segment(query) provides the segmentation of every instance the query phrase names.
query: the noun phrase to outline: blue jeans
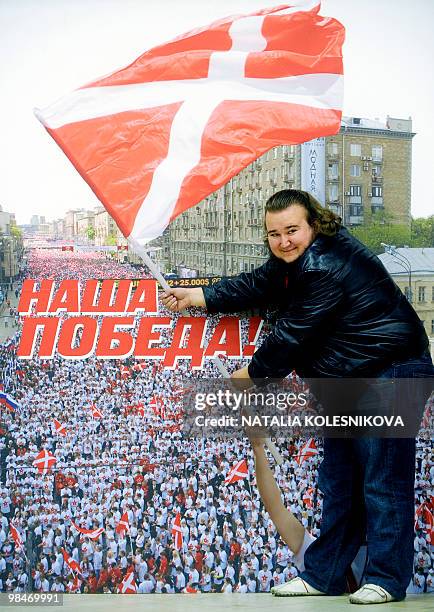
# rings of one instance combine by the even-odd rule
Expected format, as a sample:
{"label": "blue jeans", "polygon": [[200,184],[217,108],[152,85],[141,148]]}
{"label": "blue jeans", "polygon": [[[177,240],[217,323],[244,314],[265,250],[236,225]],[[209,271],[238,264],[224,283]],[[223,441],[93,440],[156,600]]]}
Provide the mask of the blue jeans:
{"label": "blue jeans", "polygon": [[[368,560],[365,572],[366,582],[381,586],[398,600],[403,599],[413,571],[415,438],[388,438],[332,439],[324,439],[324,458],[319,470],[319,487],[324,496],[320,536],[305,552],[305,570],[301,575],[310,585],[330,595],[338,595],[345,592],[346,582],[345,575],[359,548],[367,540]],[[422,378],[434,376],[434,369],[430,356],[426,354],[419,358],[393,364],[378,376],[384,378]]]}

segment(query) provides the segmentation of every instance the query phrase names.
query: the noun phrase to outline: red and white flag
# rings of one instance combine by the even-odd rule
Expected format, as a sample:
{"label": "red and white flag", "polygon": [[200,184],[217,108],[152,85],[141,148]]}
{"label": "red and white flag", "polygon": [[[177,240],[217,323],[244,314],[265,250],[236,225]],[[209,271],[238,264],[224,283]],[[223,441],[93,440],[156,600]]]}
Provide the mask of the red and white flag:
{"label": "red and white flag", "polygon": [[134,572],[130,571],[125,577],[119,585],[118,589],[118,593],[123,594],[132,594],[137,593],[137,587],[134,576]]}
{"label": "red and white flag", "polygon": [[36,457],[34,461],[33,460],[33,465],[38,468],[39,474],[46,475],[56,463],[56,459],[53,454],[49,451],[43,448]]}
{"label": "red and white flag", "polygon": [[77,593],[81,592],[81,587],[82,581],[77,577],[79,576],[75,576],[73,581],[69,590],[70,593]]}
{"label": "red and white flag", "polygon": [[314,491],[313,487],[309,487],[303,494],[302,498],[304,503],[306,507],[311,508],[313,507],[313,495]]}
{"label": "red and white flag", "polygon": [[160,414],[160,408],[163,404],[162,400],[159,396],[155,395],[150,399],[149,406],[155,416],[159,416]]}
{"label": "red and white flag", "polygon": [[128,513],[124,512],[122,515],[120,520],[118,524],[115,529],[116,533],[122,536],[125,532],[129,532],[130,526],[129,527]]}
{"label": "red and white flag", "polygon": [[103,414],[101,410],[99,410],[93,403],[90,407],[92,413],[92,417],[98,419],[103,418]]}
{"label": "red and white flag", "polygon": [[172,536],[174,540],[174,545],[177,550],[181,550],[183,543],[183,537],[181,529],[181,517],[180,512],[178,512],[174,520],[172,527]]}
{"label": "red and white flag", "polygon": [[61,424],[57,419],[55,419],[53,420],[56,432],[57,433],[62,436],[66,436],[67,434],[66,426],[65,424]]}
{"label": "red and white flag", "polygon": [[414,525],[415,529],[420,528],[420,520],[422,520],[425,526],[425,530],[428,536],[431,543],[434,543],[434,517],[433,513],[430,508],[430,502],[424,502],[416,509],[415,518],[415,523]]}
{"label": "red and white flag", "polygon": [[72,571],[77,573],[82,574],[82,571],[80,566],[78,562],[76,561],[71,557],[69,555],[65,549],[61,548],[60,550],[61,550],[64,560],[65,563],[69,566]]}
{"label": "red and white flag", "polygon": [[247,15],[231,16],[189,32],[146,52],[127,67],[78,89],[46,108],[35,110],[35,114],[95,193],[133,246],[142,245],[161,234],[169,222],[226,183],[256,158],[277,145],[302,143],[317,137],[335,134],[340,130],[343,95],[342,45],[344,41],[344,27],[337,20],[319,15],[320,0],[297,0],[292,4],[263,9]]}
{"label": "red and white flag", "polygon": [[131,377],[131,371],[129,367],[124,365],[120,368],[121,377],[124,379],[128,377]]}
{"label": "red and white flag", "polygon": [[74,528],[82,534],[88,537],[92,540],[96,540],[104,533],[105,529],[101,527],[100,528],[92,529],[88,529],[82,528],[77,525],[72,521],[71,522]]}
{"label": "red and white flag", "polygon": [[248,469],[247,464],[245,458],[236,464],[229,472],[225,479],[224,484],[230,484],[243,479],[248,476]]}
{"label": "red and white flag", "polygon": [[20,534],[13,524],[11,522],[9,526],[10,533],[15,543],[16,549],[19,550],[23,548],[24,544]]}
{"label": "red and white flag", "polygon": [[318,454],[318,450],[314,439],[310,438],[301,448],[299,453],[295,458],[296,462],[300,465],[306,460],[311,457]]}
{"label": "red and white flag", "polygon": [[429,538],[429,541],[432,546],[434,543],[434,516],[432,512],[428,506],[428,504],[426,504],[424,510],[424,515],[423,513],[425,523],[426,525],[425,530]]}

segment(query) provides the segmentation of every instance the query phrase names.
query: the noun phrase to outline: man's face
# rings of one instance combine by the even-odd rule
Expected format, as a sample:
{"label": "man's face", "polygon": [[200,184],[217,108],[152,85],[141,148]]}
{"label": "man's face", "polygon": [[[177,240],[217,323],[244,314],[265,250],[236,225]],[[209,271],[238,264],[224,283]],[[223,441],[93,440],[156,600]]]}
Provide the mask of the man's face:
{"label": "man's face", "polygon": [[265,218],[267,236],[271,252],[277,257],[290,264],[300,257],[313,241],[315,236],[314,230],[308,223],[306,218],[307,214],[306,210],[302,205],[294,204],[283,210],[275,212],[267,212]]}

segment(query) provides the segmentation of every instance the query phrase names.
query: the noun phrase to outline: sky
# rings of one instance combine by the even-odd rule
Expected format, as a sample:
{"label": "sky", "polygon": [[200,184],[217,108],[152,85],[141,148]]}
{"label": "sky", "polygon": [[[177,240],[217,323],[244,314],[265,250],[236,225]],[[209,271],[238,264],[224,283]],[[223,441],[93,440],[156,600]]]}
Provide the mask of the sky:
{"label": "sky", "polygon": [[[19,224],[28,223],[32,214],[44,215],[48,220],[60,217],[70,208],[92,208],[100,202],[34,116],[33,107],[43,108],[72,90],[127,65],[149,48],[167,41],[184,32],[226,16],[284,4],[276,0],[135,0],[0,0],[0,80],[1,84],[0,111],[2,117],[0,159],[0,204],[4,210],[15,213]],[[432,24],[434,20],[434,1],[427,0],[322,0],[321,14],[338,18],[346,26],[346,42],[344,48],[345,82],[344,115],[384,119],[388,116],[413,119],[413,131],[417,134],[413,141],[412,215],[417,217],[434,214],[434,173],[432,169],[434,86]]]}

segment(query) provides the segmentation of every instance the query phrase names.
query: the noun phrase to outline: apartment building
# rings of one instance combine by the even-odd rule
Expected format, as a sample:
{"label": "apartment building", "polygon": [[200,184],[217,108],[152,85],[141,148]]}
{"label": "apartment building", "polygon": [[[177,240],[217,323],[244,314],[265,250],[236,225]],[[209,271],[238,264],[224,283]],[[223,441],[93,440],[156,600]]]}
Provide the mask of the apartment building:
{"label": "apartment building", "polygon": [[165,271],[189,270],[190,274],[205,275],[231,275],[254,269],[266,259],[268,251],[264,244],[263,217],[264,203],[276,191],[287,188],[301,188],[311,191],[323,204],[339,214],[347,227],[368,224],[374,219],[410,224],[411,180],[411,147],[413,135],[411,119],[397,119],[388,117],[386,122],[354,117],[343,117],[339,134],[301,145],[285,145],[274,148],[252,163],[226,184],[195,207],[185,212],[169,225],[164,260]]}

